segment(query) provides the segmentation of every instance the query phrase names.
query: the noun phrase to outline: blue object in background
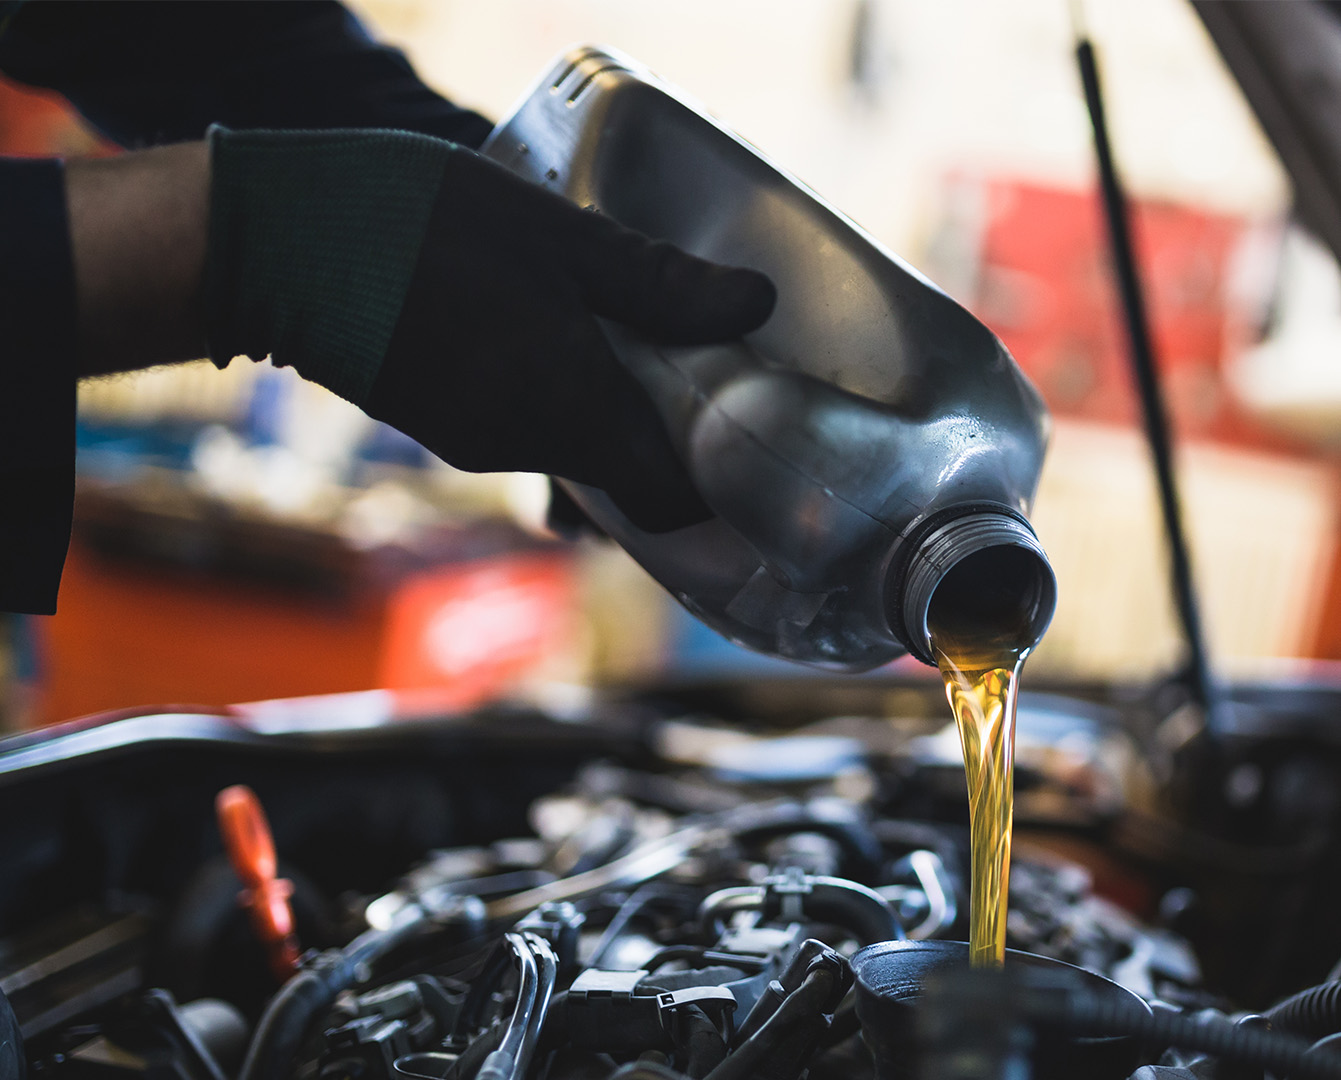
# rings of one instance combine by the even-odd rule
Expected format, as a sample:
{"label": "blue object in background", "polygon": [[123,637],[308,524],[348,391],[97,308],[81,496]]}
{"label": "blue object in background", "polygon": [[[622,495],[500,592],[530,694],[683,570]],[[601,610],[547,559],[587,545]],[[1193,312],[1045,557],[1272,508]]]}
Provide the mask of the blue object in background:
{"label": "blue object in background", "polygon": [[669,669],[676,673],[696,676],[769,676],[794,677],[817,674],[815,670],[800,664],[762,655],[729,641],[696,619],[676,603],[671,608],[667,631]]}
{"label": "blue object in background", "polygon": [[[834,677],[833,673],[801,664],[765,656],[729,641],[696,619],[678,604],[672,604],[667,629],[667,668],[671,673],[696,677],[770,677],[787,678]],[[938,679],[935,670],[905,656],[863,675],[843,675],[844,678],[885,678],[893,674],[906,677]]]}
{"label": "blue object in background", "polygon": [[242,423],[241,433],[249,444],[255,446],[268,446],[281,442],[281,431],[287,410],[291,407],[292,389],[289,378],[273,368],[261,367],[253,384]]}
{"label": "blue object in background", "polygon": [[37,685],[40,668],[40,659],[37,618],[28,615],[0,612],[0,732],[19,730],[31,724],[31,703],[33,691]]}
{"label": "blue object in background", "polygon": [[34,617],[20,614],[10,614],[6,616],[8,624],[7,635],[11,652],[11,672],[15,681],[22,683],[32,683],[36,681],[39,673],[39,655]]}
{"label": "blue object in background", "polygon": [[94,475],[106,480],[127,481],[147,465],[180,469],[190,468],[191,449],[199,429],[198,423],[182,421],[162,421],[149,425],[131,425],[120,422],[104,422],[80,416],[76,428],[79,473]]}

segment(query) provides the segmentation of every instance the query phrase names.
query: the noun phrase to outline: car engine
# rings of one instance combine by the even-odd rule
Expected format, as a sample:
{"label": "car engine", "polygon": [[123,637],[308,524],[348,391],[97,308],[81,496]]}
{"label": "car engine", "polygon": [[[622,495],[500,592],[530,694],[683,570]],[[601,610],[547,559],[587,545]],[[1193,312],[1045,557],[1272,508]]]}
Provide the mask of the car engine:
{"label": "car engine", "polygon": [[[1242,707],[1239,735],[1208,756],[1170,742],[1149,701],[1027,697],[1021,711],[1008,961],[1003,972],[970,972],[953,943],[965,939],[967,834],[962,769],[934,687],[813,682],[756,693],[740,686],[454,716],[413,715],[375,694],[219,711],[142,713],[82,722],[8,740],[0,757],[0,992],[0,1074],[71,1080],[142,1077],[181,1080],[538,1080],[1091,1076],[1159,1080],[1341,1075],[1330,1047],[1341,1035],[1341,989],[1327,972],[1341,945],[1324,884],[1335,864],[1334,752],[1265,708]],[[222,790],[253,800],[230,844]],[[1304,798],[1316,829],[1300,832],[1287,800]],[[1247,797],[1259,802],[1252,844],[1242,840]]]}

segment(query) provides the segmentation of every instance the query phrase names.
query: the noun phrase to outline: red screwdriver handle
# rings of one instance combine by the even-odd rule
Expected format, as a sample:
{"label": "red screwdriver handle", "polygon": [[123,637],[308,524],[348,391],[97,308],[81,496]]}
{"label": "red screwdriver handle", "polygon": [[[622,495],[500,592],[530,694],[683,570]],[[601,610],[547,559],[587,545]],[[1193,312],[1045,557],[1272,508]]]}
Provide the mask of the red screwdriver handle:
{"label": "red screwdriver handle", "polygon": [[265,949],[273,972],[282,982],[295,972],[300,954],[290,900],[293,890],[291,882],[277,877],[277,861],[273,839],[263,807],[254,792],[244,785],[235,785],[221,791],[216,799],[216,814],[224,846],[234,869],[244,886],[238,901],[249,913],[253,928]]}

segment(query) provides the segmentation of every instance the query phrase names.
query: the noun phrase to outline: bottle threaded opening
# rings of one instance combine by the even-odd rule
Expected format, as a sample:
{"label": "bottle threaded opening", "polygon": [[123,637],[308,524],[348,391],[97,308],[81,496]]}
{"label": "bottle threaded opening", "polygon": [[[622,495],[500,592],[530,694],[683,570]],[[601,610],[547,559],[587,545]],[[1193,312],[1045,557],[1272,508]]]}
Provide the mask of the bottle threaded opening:
{"label": "bottle threaded opening", "polygon": [[993,511],[974,511],[948,521],[924,537],[906,565],[901,591],[901,616],[911,653],[927,664],[934,664],[930,624],[957,636],[1014,641],[1020,648],[1032,648],[1040,641],[1051,620],[1056,604],[1056,579],[1047,558],[1030,526],[1013,516]]}

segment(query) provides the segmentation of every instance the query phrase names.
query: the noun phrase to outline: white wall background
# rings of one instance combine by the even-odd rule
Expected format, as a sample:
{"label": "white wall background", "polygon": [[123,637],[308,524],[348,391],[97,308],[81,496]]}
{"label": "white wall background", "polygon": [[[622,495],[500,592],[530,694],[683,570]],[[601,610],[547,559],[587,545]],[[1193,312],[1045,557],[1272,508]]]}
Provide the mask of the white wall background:
{"label": "white wall background", "polygon": [[[966,167],[1081,186],[1091,177],[1089,133],[1074,62],[1070,0],[685,0],[353,0],[378,35],[403,47],[430,84],[498,119],[566,46],[591,42],[624,50],[687,93],[913,262],[937,206],[937,186],[947,168]],[[1186,0],[1087,0],[1082,9],[1102,53],[1115,144],[1133,191],[1259,215],[1271,215],[1283,205],[1286,185],[1272,154]],[[854,26],[861,8],[867,13],[867,85],[859,89],[851,79]]]}

